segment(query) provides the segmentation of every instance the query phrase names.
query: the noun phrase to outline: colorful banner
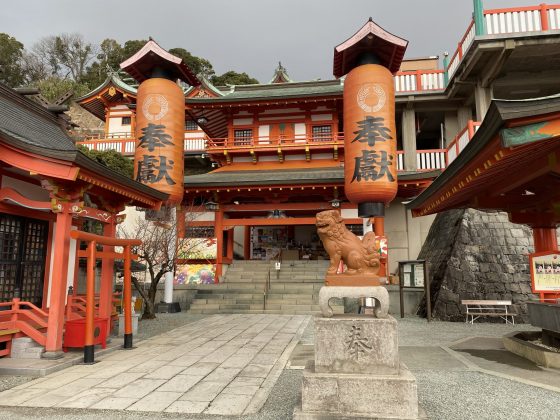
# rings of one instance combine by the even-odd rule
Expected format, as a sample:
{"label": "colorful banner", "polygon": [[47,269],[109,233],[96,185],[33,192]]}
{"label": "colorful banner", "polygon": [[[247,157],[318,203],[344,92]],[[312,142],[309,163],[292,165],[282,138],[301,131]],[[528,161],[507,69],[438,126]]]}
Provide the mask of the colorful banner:
{"label": "colorful banner", "polygon": [[214,264],[186,264],[177,266],[176,275],[174,281],[174,285],[187,284],[195,285],[204,284],[214,284],[216,267]]}
{"label": "colorful banner", "polygon": [[534,293],[545,292],[560,292],[560,252],[550,252],[548,253],[537,253],[529,255],[531,276],[532,289]]}
{"label": "colorful banner", "polygon": [[184,238],[186,239],[179,239],[177,259],[199,259],[214,260],[217,256],[217,238]]}

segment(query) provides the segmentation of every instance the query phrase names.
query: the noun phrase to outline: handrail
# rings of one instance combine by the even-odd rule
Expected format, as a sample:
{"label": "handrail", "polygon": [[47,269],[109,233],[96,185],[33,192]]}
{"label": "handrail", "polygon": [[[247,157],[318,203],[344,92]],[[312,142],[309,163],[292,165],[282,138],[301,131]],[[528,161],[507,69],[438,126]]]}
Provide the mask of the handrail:
{"label": "handrail", "polygon": [[[32,339],[42,346],[46,344],[46,337],[39,329],[47,328],[47,322],[48,314],[44,311],[32,303],[27,301],[22,301],[18,298],[13,298],[12,301],[0,303],[1,307],[11,307],[11,309],[0,311],[0,330],[5,329],[18,329],[24,334]],[[2,320],[8,318],[10,320]]]}
{"label": "handrail", "polygon": [[263,294],[263,310],[266,310],[267,298],[268,293],[270,289],[271,277],[271,268],[273,267],[269,267],[267,278],[267,279],[265,283]]}
{"label": "handrail", "polygon": [[100,140],[102,139],[107,140],[118,139],[116,140],[129,139],[133,139],[135,135],[131,132],[125,132],[102,133],[87,134],[85,135],[83,141]]}
{"label": "handrail", "polygon": [[279,146],[293,148],[308,146],[312,146],[337,145],[344,144],[344,134],[341,132],[336,134],[320,135],[305,134],[289,136],[261,136],[239,137],[232,136],[223,138],[214,138],[208,139],[207,146],[208,149],[249,149],[257,147],[260,148],[275,148]]}

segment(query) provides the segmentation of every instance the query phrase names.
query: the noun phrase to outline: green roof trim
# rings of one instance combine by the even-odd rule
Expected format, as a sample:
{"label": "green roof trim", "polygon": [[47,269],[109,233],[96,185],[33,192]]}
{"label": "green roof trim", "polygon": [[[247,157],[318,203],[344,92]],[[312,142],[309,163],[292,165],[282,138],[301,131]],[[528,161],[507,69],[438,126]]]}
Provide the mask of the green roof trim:
{"label": "green roof trim", "polygon": [[116,87],[121,89],[127,93],[135,95],[137,94],[137,89],[134,87],[129,85],[125,82],[118,76],[117,72],[111,71],[108,75],[104,82],[99,86],[93,90],[86,94],[80,97],[75,100],[77,102],[84,100],[96,95],[112,83]]}
{"label": "green roof trim", "polygon": [[343,81],[339,79],[338,80],[281,83],[233,86],[228,94],[226,91],[223,96],[219,98],[188,98],[187,102],[195,103],[224,102],[244,100],[265,99],[313,96],[340,96],[343,92]]}

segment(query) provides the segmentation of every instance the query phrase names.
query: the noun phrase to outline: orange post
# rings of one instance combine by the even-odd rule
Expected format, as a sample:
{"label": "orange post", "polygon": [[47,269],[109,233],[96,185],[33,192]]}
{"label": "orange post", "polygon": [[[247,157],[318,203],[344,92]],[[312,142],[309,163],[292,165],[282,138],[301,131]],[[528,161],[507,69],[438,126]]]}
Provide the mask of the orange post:
{"label": "orange post", "polygon": [[558,250],[558,246],[556,232],[556,227],[544,228],[540,227],[538,228],[533,228],[534,248],[535,252],[552,251]]}
{"label": "orange post", "polygon": [[251,227],[249,226],[245,226],[244,229],[244,259],[246,260],[250,260],[250,252],[251,236],[250,238],[251,231]]}
{"label": "orange post", "polygon": [[384,217],[375,217],[374,220],[374,232],[376,236],[383,236],[385,235],[384,226]]}
{"label": "orange post", "polygon": [[[111,316],[113,308],[112,300],[114,268],[114,259],[105,256],[102,260],[100,293],[99,308],[99,318],[107,318],[107,331],[110,332],[111,322]],[[105,237],[115,237],[115,231],[116,231],[114,222],[112,220],[103,226],[103,233]],[[106,253],[110,253],[114,251],[113,247],[108,245],[104,245],[102,250]]]}
{"label": "orange post", "polygon": [[44,357],[53,358],[61,357],[63,331],[67,285],[68,264],[70,244],[70,239],[67,234],[71,229],[72,215],[66,212],[61,212],[56,215],[56,226],[54,230],[53,262],[52,279],[49,302],[49,311],[46,342],[45,348],[46,352]]}
{"label": "orange post", "polygon": [[132,316],[131,312],[132,308],[131,289],[131,250],[129,245],[124,246],[124,271],[123,294],[123,304],[125,319],[124,344],[124,349],[132,349],[133,345],[132,322]]}
{"label": "orange post", "polygon": [[232,228],[227,231],[227,246],[226,253],[227,257],[229,260],[233,260],[234,237],[234,228]]}
{"label": "orange post", "polygon": [[96,254],[96,242],[93,241],[88,244],[87,253],[88,257],[87,261],[86,286],[86,325],[84,349],[84,364],[94,364],[94,335],[95,289],[95,276]]}
{"label": "orange post", "polygon": [[549,23],[547,11],[547,5],[545,4],[540,4],[539,7],[541,22],[541,28],[544,32],[545,31],[549,30]]}
{"label": "orange post", "polygon": [[[95,299],[94,293],[95,289],[94,283],[95,275],[96,244],[112,246],[122,246],[124,250],[123,254],[113,253],[115,257],[122,257],[124,260],[124,267],[123,302],[125,317],[125,326],[124,349],[132,349],[132,328],[131,305],[131,269],[130,265],[132,260],[131,250],[131,246],[138,246],[142,244],[142,241],[134,239],[120,239],[109,237],[110,238],[81,231],[70,231],[70,237],[77,240],[88,242],[88,249],[86,255],[88,259],[86,309],[86,347],[93,342],[93,319]],[[93,352],[93,345],[91,345],[91,352]],[[103,299],[102,295],[99,299]]]}
{"label": "orange post", "polygon": [[223,249],[223,210],[218,210],[215,214],[215,235],[217,239],[216,269],[215,283],[219,283],[219,278],[222,274]]}

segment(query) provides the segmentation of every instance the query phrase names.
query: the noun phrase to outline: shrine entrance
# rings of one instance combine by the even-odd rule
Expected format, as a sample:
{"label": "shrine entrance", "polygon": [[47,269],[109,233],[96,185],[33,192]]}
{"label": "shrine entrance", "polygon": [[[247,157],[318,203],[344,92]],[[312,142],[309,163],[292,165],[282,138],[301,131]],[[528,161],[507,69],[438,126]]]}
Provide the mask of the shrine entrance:
{"label": "shrine entrance", "polygon": [[43,299],[43,288],[48,241],[48,235],[49,225],[47,221],[0,213],[0,302],[10,302],[14,297],[18,297],[35,305],[41,307]]}

